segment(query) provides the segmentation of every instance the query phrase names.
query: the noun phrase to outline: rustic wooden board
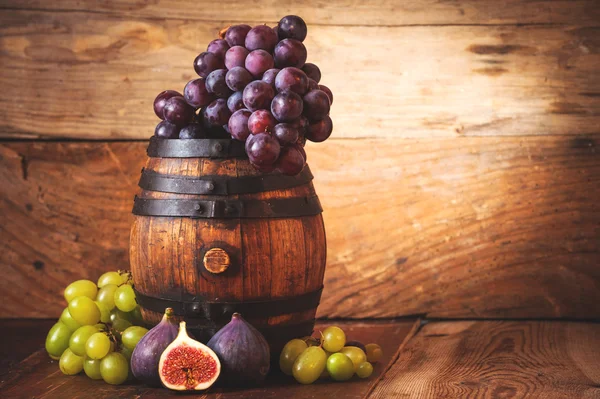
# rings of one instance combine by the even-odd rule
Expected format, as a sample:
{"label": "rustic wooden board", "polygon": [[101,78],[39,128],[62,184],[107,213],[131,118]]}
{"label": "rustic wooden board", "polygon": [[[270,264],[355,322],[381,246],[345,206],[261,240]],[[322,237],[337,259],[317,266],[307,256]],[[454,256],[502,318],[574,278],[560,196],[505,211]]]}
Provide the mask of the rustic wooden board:
{"label": "rustic wooden board", "polygon": [[[600,317],[600,280],[598,239],[600,184],[600,165],[597,147],[600,134],[577,137],[512,137],[443,139],[339,140],[306,147],[316,189],[323,205],[328,247],[325,289],[318,315],[322,317],[390,317],[423,313],[435,317]],[[97,278],[102,271],[128,267],[130,213],[140,169],[146,159],[144,143],[3,143],[0,147],[0,260],[5,276],[0,282],[0,317],[57,317],[64,306],[61,289],[77,278]],[[32,300],[22,301],[22,292],[27,292]]]}
{"label": "rustic wooden board", "polygon": [[[309,386],[300,385],[291,378],[279,373],[271,373],[264,387],[244,390],[212,389],[210,394],[202,394],[194,397],[228,399],[265,399],[288,398],[292,399],[325,398],[362,398],[390,360],[398,347],[413,328],[415,320],[390,322],[341,322],[335,324],[344,328],[350,338],[367,342],[378,342],[382,347],[385,356],[375,367],[373,376],[366,380],[355,379],[342,383],[330,381],[322,381]],[[3,397],[70,398],[113,398],[117,397],[156,398],[176,398],[182,396],[165,389],[150,388],[138,383],[120,386],[111,386],[100,381],[92,381],[84,375],[72,376],[63,376],[59,370],[57,362],[50,360],[43,349],[32,355],[2,378],[0,389]],[[330,323],[320,323],[316,326],[321,329]]]}
{"label": "rustic wooden board", "polygon": [[92,0],[64,0],[52,2],[41,0],[4,0],[0,9],[40,9],[58,11],[86,11],[120,16],[125,13],[129,16],[152,18],[162,17],[205,21],[238,21],[242,23],[255,22],[260,23],[267,22],[274,23],[287,14],[301,15],[309,24],[348,25],[376,25],[395,26],[425,24],[456,24],[559,23],[596,24],[600,18],[600,11],[593,0],[558,0],[550,1],[536,0],[532,1],[504,0],[500,6],[496,0],[447,1],[427,0],[415,2],[400,2],[392,0],[374,0],[366,2],[360,2],[349,0],[336,1],[304,0],[291,3],[274,0],[264,0],[259,3],[248,0],[231,0],[227,2],[176,0],[160,1],[118,0],[100,2]]}
{"label": "rustic wooden board", "polygon": [[5,379],[4,375],[10,370],[13,369],[23,360],[39,350],[44,348],[46,336],[48,332],[56,320],[42,319],[0,319],[0,328],[2,340],[0,338],[0,385]]}
{"label": "rustic wooden board", "polygon": [[553,399],[600,398],[600,324],[566,322],[502,321],[466,322],[436,322],[426,325],[407,343],[383,378],[376,383],[368,398],[526,398],[534,397]]}
{"label": "rustic wooden board", "polygon": [[[600,119],[600,26],[515,25],[421,26],[338,26],[311,25],[306,43],[310,61],[317,63],[324,73],[322,82],[333,90],[335,98],[331,113],[335,124],[334,137],[452,137],[498,135],[571,135],[596,132]],[[11,137],[138,138],[145,139],[151,135],[158,120],[152,111],[152,102],[158,92],[167,89],[182,90],[186,82],[196,77],[191,62],[226,23],[219,21],[202,22],[176,18],[147,18],[91,12],[10,10],[0,11],[0,83],[3,89],[0,95],[0,136]],[[582,13],[592,7],[579,3],[569,8]],[[550,22],[563,6],[558,6],[557,13],[542,13]],[[199,13],[207,10],[194,5]]]}

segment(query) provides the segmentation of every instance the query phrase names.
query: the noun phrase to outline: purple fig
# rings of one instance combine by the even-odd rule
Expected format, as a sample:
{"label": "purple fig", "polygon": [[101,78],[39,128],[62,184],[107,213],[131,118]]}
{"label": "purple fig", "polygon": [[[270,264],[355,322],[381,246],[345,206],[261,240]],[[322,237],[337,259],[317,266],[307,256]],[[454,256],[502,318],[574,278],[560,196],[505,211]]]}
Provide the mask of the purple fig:
{"label": "purple fig", "polygon": [[269,346],[263,335],[255,328],[243,319],[239,313],[234,313],[230,322],[214,335],[207,344],[217,355],[221,361],[222,369],[222,378],[226,384],[241,386],[255,385],[263,382],[270,369],[270,353]]}
{"label": "purple fig", "polygon": [[161,321],[153,328],[145,334],[135,347],[131,357],[131,369],[134,376],[141,381],[149,385],[156,386],[161,386],[161,381],[158,369],[159,361],[162,353],[175,339],[178,333],[178,325],[173,318],[173,308],[167,308]]}

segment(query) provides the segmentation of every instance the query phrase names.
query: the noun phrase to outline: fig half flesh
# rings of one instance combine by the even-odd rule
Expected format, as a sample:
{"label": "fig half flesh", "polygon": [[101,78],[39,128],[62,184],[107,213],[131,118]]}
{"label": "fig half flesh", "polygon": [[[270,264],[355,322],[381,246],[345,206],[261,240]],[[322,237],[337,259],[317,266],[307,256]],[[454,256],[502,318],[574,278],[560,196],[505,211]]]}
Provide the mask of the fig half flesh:
{"label": "fig half flesh", "polygon": [[159,366],[159,373],[161,381],[165,387],[174,390],[182,391],[187,390],[203,390],[207,389],[214,384],[219,376],[221,369],[221,365],[219,359],[212,349],[197,341],[189,337],[186,330],[186,323],[182,321],[179,328],[179,333],[175,339],[165,350],[160,357]]}

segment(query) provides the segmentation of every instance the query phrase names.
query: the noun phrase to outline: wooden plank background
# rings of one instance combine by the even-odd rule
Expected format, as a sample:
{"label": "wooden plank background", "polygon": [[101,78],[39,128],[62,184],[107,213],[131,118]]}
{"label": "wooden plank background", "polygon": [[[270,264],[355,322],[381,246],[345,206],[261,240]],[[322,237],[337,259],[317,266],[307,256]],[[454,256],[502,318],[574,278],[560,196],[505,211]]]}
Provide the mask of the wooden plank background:
{"label": "wooden plank background", "polygon": [[[0,266],[6,277],[0,280],[0,317],[45,317],[58,315],[62,306],[60,291],[69,281],[127,265],[130,211],[147,139],[157,121],[151,107],[155,94],[164,89],[179,89],[195,75],[190,63],[222,27],[234,22],[273,23],[285,14],[298,13],[309,22],[308,59],[322,66],[323,82],[334,90],[334,136],[326,143],[308,146],[308,157],[323,206],[329,247],[325,294],[318,313],[322,317],[394,317],[418,313],[436,317],[600,317],[600,166],[597,145],[600,135],[600,10],[595,1],[534,1],[370,2],[305,0],[290,6],[269,0],[259,6],[240,0],[221,4],[179,1],[162,2],[67,0],[53,2],[4,0],[0,4],[0,137]],[[23,302],[23,291],[32,299]]]}

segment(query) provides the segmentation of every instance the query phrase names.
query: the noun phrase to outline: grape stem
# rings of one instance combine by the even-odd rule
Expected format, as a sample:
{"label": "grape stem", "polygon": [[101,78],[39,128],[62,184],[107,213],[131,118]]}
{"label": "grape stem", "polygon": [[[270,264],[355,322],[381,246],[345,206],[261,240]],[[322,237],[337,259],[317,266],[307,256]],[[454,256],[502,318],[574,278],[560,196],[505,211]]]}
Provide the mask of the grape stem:
{"label": "grape stem", "polygon": [[227,31],[231,26],[230,24],[229,26],[228,26],[224,28],[219,31],[219,37],[220,39],[224,39]]}
{"label": "grape stem", "polygon": [[321,337],[320,339],[319,346],[321,349],[323,346],[324,340],[324,336],[321,330],[318,330],[319,333]]}

